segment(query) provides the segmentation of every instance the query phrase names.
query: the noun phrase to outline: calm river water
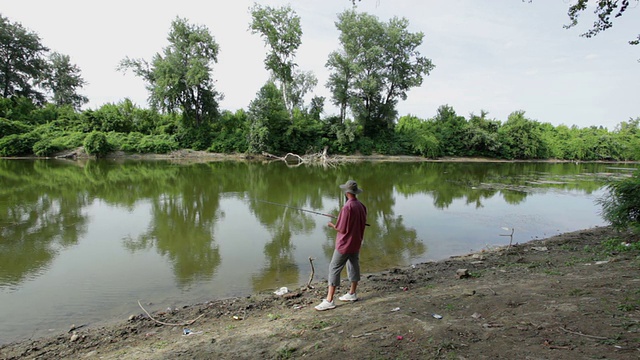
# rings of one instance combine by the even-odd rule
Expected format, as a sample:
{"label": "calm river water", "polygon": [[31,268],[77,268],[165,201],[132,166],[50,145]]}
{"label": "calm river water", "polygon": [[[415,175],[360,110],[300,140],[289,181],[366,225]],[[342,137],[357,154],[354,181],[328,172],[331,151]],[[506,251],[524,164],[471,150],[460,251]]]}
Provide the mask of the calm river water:
{"label": "calm river water", "polygon": [[336,215],[344,199],[337,185],[354,178],[365,191],[359,197],[370,212],[361,259],[364,272],[372,272],[508,244],[510,229],[515,228],[514,243],[604,224],[594,200],[604,193],[603,186],[607,178],[627,175],[638,165],[610,164],[490,163],[358,163],[326,168],[318,166],[287,167],[284,163],[232,162],[181,164],[164,161],[108,161],[0,160],[0,344],[65,331],[73,324],[92,324],[112,318],[126,319],[130,314],[141,313],[136,302],[152,303],[147,310],[158,310],[221,298],[274,290],[282,286],[296,287],[306,283],[310,273],[308,257],[315,257],[316,281],[325,279],[336,233],[326,226],[327,217],[267,203],[271,202]]}

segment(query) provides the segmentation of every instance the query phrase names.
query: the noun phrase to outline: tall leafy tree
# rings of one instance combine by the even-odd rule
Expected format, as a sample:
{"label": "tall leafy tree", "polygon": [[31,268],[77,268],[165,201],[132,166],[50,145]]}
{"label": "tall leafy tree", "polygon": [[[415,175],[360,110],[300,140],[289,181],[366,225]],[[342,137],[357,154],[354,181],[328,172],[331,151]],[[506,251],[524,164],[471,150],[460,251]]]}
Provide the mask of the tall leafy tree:
{"label": "tall leafy tree", "polygon": [[258,91],[256,98],[249,104],[248,118],[249,122],[248,153],[273,152],[277,152],[283,149],[284,145],[287,140],[285,136],[289,124],[287,110],[280,91],[273,82],[268,82]]}
{"label": "tall leafy tree", "polygon": [[78,110],[84,104],[88,102],[87,97],[77,93],[78,89],[83,87],[86,83],[80,74],[80,70],[77,65],[71,63],[70,56],[54,52],[49,55],[49,69],[47,77],[43,84],[48,89],[51,91],[51,101],[57,105],[69,105]]}
{"label": "tall leafy tree", "polygon": [[0,91],[3,98],[9,98],[13,96],[24,96],[33,100],[38,103],[44,102],[46,96],[36,88],[45,78],[47,66],[46,53],[49,49],[44,46],[37,34],[26,29],[19,23],[13,23],[7,18],[0,15]]}
{"label": "tall leafy tree", "polygon": [[259,34],[263,39],[270,51],[264,61],[266,69],[271,72],[271,74],[278,84],[291,119],[293,118],[294,101],[290,98],[292,85],[296,79],[294,77],[294,69],[297,65],[294,60],[296,55],[296,52],[301,43],[302,32],[300,22],[300,17],[288,6],[277,8],[266,6],[262,6],[256,3],[250,9],[252,20],[250,27],[252,34]]}
{"label": "tall leafy tree", "polygon": [[408,89],[422,85],[423,76],[428,74],[434,67],[431,60],[421,55],[417,48],[422,44],[423,32],[412,33],[407,30],[409,23],[407,19],[394,17],[387,23],[380,22],[377,17],[368,14],[347,10],[338,16],[336,26],[340,32],[339,40],[343,49],[330,55],[327,66],[332,72],[329,86],[334,93],[334,101],[346,98],[352,113],[363,128],[365,135],[372,136],[391,128],[396,116],[396,106],[399,100],[406,100]]}
{"label": "tall leafy tree", "polygon": [[292,109],[299,109],[301,110],[305,108],[304,101],[304,96],[312,90],[316,86],[318,81],[313,72],[309,71],[306,72],[295,69],[293,73],[293,80],[289,87],[287,88],[288,94],[286,98],[289,100]]}
{"label": "tall leafy tree", "polygon": [[202,124],[212,121],[218,114],[218,101],[221,96],[214,88],[211,72],[212,63],[217,63],[219,47],[206,27],[189,24],[186,19],[176,18],[171,24],[171,29],[168,36],[169,45],[163,49],[163,54],[156,53],[150,63],[142,59],[135,59],[125,58],[119,65],[120,70],[132,69],[135,74],[143,78],[147,83],[147,88],[150,93],[149,100],[151,105],[167,112],[181,111],[185,125],[198,127]]}
{"label": "tall leafy tree", "polygon": [[443,105],[438,108],[437,113],[433,120],[434,127],[436,131],[436,135],[443,149],[443,154],[447,156],[467,156],[468,145],[465,141],[465,137],[469,132],[467,120],[463,116],[459,116],[451,106],[447,105]]}
{"label": "tall leafy tree", "polygon": [[331,98],[332,103],[338,107],[340,111],[339,116],[341,123],[344,123],[349,102],[350,96],[349,92],[351,87],[355,71],[351,62],[343,51],[335,51],[330,54],[327,62],[325,66],[333,70],[326,84],[332,93]]}
{"label": "tall leafy tree", "polygon": [[524,111],[515,111],[509,115],[508,119],[498,131],[498,135],[502,148],[502,156],[508,159],[537,159],[546,158],[548,150],[542,136],[539,122],[526,118]]}

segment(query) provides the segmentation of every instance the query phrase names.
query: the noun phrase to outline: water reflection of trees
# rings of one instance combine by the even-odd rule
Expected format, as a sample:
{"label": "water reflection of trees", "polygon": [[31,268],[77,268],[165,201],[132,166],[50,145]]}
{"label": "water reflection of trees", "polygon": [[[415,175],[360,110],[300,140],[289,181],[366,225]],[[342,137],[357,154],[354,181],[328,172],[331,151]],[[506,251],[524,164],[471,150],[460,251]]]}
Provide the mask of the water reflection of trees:
{"label": "water reflection of trees", "polygon": [[210,279],[221,262],[221,257],[218,246],[215,242],[213,231],[215,225],[224,215],[219,206],[221,188],[224,182],[223,177],[207,165],[200,164],[187,167],[174,167],[173,176],[165,177],[161,187],[154,187],[155,195],[151,198],[152,212],[152,219],[147,232],[136,239],[128,239],[124,245],[132,251],[154,247],[162,255],[167,257],[171,260],[178,283],[183,286],[187,285],[197,280]]}
{"label": "water reflection of trees", "polygon": [[308,234],[313,231],[316,225],[315,216],[305,212],[264,202],[265,201],[298,208],[317,209],[323,209],[323,193],[322,189],[327,187],[327,178],[329,174],[320,168],[306,167],[288,168],[280,163],[273,163],[266,165],[250,164],[247,178],[246,191],[250,210],[267,230],[271,238],[264,246],[266,264],[258,275],[252,276],[253,291],[260,291],[271,287],[275,284],[290,284],[298,281],[299,269],[295,261],[294,252],[293,237],[297,235]]}
{"label": "water reflection of trees", "polygon": [[[597,174],[584,177],[583,173],[593,171],[595,164],[578,164],[568,163],[562,164],[540,163],[464,163],[424,162],[426,163],[404,164],[398,167],[401,171],[396,170],[398,178],[395,184],[397,191],[407,197],[417,193],[429,193],[433,198],[433,205],[440,209],[449,207],[455,200],[460,199],[464,200],[466,204],[473,204],[477,207],[483,207],[483,201],[500,195],[507,203],[518,204],[525,200],[528,194],[544,192],[551,190],[574,191],[581,191],[590,194],[602,187],[603,178]],[[389,164],[394,167],[399,164]]]}
{"label": "water reflection of trees", "polygon": [[[264,289],[276,282],[289,283],[296,281],[300,273],[294,257],[296,236],[311,234],[318,222],[315,215],[263,203],[259,199],[338,215],[344,196],[337,186],[350,178],[358,181],[365,191],[360,197],[369,209],[369,221],[362,253],[363,263],[376,264],[381,268],[404,263],[422,254],[427,250],[412,228],[407,227],[394,211],[397,196],[411,197],[416,194],[430,194],[436,208],[446,208],[459,199],[480,208],[487,199],[497,196],[512,204],[520,204],[532,191],[575,190],[590,193],[602,187],[599,175],[582,175],[598,169],[594,164],[496,163],[372,163],[346,164],[329,169],[312,166],[289,168],[280,163],[219,162],[186,165],[130,161],[120,164],[105,161],[73,162],[51,161],[0,161],[0,276],[0,284],[17,283],[47,267],[61,248],[75,245],[86,230],[88,219],[83,210],[97,198],[113,206],[133,209],[139,201],[151,203],[152,219],[147,233],[124,243],[132,251],[155,247],[157,252],[171,260],[178,283],[185,285],[195,280],[212,277],[221,262],[221,255],[214,234],[215,224],[225,216],[219,206],[221,194],[237,194],[244,197],[257,220],[267,229],[270,239],[264,246],[265,264],[260,274],[253,278],[254,289]],[[324,252],[328,259],[333,251],[334,230],[323,226],[325,237]]]}
{"label": "water reflection of trees", "polygon": [[6,161],[0,160],[0,181],[3,185],[0,189],[0,239],[0,286],[16,284],[46,268],[51,262],[60,249],[77,244],[79,238],[86,230],[87,219],[81,209],[90,202],[85,192],[78,193],[72,184],[78,180],[77,167],[43,161],[25,162]]}
{"label": "water reflection of trees", "polygon": [[[421,256],[426,250],[426,246],[417,236],[415,229],[406,227],[401,216],[394,214],[395,196],[393,184],[398,181],[398,173],[391,168],[388,163],[364,163],[357,166],[349,165],[336,170],[335,180],[330,186],[330,192],[340,192],[338,185],[349,179],[355,179],[364,191],[358,198],[367,206],[368,213],[367,220],[370,225],[365,229],[364,243],[360,254],[363,267],[370,270],[382,269],[390,266],[407,263],[411,258]],[[324,244],[323,248],[326,256],[330,259],[334,248],[335,233],[334,229],[326,228],[327,236],[330,240]],[[334,211],[339,212],[339,206]]]}

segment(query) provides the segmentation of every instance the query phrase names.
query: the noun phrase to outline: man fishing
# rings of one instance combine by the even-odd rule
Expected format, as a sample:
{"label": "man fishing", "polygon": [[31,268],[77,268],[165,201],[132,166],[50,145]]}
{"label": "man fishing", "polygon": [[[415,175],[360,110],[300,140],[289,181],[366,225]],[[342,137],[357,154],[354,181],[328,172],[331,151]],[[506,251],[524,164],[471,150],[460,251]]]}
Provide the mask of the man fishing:
{"label": "man fishing", "polygon": [[357,296],[356,291],[360,276],[359,253],[363,239],[366,222],[367,210],[365,206],[358,200],[356,195],[361,193],[363,190],[359,188],[356,182],[352,180],[348,180],[345,184],[339,186],[344,191],[347,200],[339,214],[336,223],[329,222],[328,226],[334,228],[337,232],[334,251],[329,267],[328,289],[327,296],[319,305],[315,306],[315,310],[322,311],[335,308],[334,296],[336,289],[340,284],[340,276],[343,269],[347,264],[347,271],[350,282],[350,289],[346,294],[339,297],[340,301],[357,301]]}

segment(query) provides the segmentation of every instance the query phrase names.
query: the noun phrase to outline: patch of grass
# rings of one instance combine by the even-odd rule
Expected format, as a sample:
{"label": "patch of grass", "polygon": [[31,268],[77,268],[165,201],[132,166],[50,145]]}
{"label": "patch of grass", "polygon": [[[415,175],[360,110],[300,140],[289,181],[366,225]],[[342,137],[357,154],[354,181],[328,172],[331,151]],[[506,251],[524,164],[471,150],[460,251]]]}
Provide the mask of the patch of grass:
{"label": "patch of grass", "polygon": [[456,308],[454,304],[446,304],[445,306],[445,310],[450,311],[456,310],[454,309]]}
{"label": "patch of grass", "polygon": [[577,251],[578,249],[578,247],[574,245],[568,244],[564,244],[558,247],[562,250],[569,251]]}
{"label": "patch of grass", "polygon": [[442,351],[446,351],[447,352],[446,357],[448,359],[458,359],[457,355],[454,351],[457,347],[453,341],[448,339],[443,339],[440,343],[437,350],[436,355],[436,357],[439,357]]}
{"label": "patch of grass", "polygon": [[298,329],[305,330],[309,329],[314,330],[320,330],[328,327],[334,324],[333,322],[325,320],[315,320],[308,324],[306,323],[301,323],[294,326]]}
{"label": "patch of grass", "polygon": [[619,334],[615,336],[616,337],[601,340],[599,341],[601,344],[608,345],[614,345],[618,343],[622,338],[623,337]]}
{"label": "patch of grass", "polygon": [[280,349],[279,349],[276,355],[277,360],[278,359],[289,359],[293,358],[293,355],[297,348],[293,348],[286,346]]}
{"label": "patch of grass", "polygon": [[267,316],[270,322],[271,321],[272,321],[282,318],[282,315],[278,314],[269,313]]}
{"label": "patch of grass", "polygon": [[640,300],[638,299],[634,299],[627,297],[626,297],[623,303],[617,306],[618,310],[626,312],[629,312],[634,311],[638,309],[640,305]]}
{"label": "patch of grass", "polygon": [[604,251],[609,252],[614,252],[618,253],[619,252],[640,251],[640,242],[635,242],[627,243],[616,237],[606,239],[601,245]]}
{"label": "patch of grass", "polygon": [[160,341],[153,344],[153,347],[157,349],[162,349],[169,345],[169,341],[163,340],[164,341]]}
{"label": "patch of grass", "polygon": [[232,330],[236,328],[236,326],[231,324],[227,326],[226,325],[226,330]]}
{"label": "patch of grass", "polygon": [[582,289],[573,289],[568,292],[569,296],[577,297],[582,296],[588,294],[588,293],[586,290]]}

